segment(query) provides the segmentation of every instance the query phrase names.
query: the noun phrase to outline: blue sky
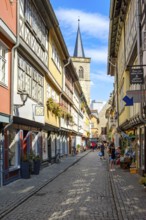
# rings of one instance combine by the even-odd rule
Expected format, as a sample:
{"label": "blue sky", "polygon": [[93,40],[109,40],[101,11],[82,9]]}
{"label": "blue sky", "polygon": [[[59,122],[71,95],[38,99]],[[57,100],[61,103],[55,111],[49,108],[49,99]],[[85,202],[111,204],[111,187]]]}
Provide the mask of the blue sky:
{"label": "blue sky", "polygon": [[110,0],[98,0],[100,1],[94,0],[89,1],[83,0],[50,0],[54,10],[59,22],[62,33],[69,51],[70,56],[73,56],[78,25],[78,18],[80,18],[80,27],[82,38],[85,56],[91,58],[90,72],[91,86],[91,99],[101,101],[107,101],[113,89],[113,77],[107,75],[107,61],[108,41],[109,19],[109,10]]}

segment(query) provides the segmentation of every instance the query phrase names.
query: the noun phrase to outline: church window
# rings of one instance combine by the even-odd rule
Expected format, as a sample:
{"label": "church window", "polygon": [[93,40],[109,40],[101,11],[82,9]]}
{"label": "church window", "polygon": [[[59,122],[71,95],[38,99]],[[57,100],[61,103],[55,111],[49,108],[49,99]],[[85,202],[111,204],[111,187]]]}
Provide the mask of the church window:
{"label": "church window", "polygon": [[80,66],[79,69],[79,78],[84,78],[84,71],[82,66]]}

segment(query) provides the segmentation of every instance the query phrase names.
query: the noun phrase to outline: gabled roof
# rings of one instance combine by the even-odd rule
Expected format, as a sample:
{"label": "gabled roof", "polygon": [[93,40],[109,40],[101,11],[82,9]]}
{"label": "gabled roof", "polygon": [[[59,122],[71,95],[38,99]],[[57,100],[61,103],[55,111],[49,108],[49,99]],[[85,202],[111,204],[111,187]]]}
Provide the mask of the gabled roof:
{"label": "gabled roof", "polygon": [[83,46],[81,35],[80,31],[80,27],[79,22],[81,20],[78,20],[78,29],[76,39],[75,47],[74,51],[74,55],[72,56],[77,57],[85,57]]}

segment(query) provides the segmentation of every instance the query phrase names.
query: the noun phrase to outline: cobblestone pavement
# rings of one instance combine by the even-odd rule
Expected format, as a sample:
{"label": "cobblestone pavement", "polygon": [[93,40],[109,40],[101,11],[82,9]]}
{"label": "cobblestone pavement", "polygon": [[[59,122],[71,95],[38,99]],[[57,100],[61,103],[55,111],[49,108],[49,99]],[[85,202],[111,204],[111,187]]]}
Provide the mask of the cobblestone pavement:
{"label": "cobblestone pavement", "polygon": [[[6,186],[0,188],[0,219],[7,220],[30,220],[28,219],[35,220],[88,220],[92,219],[103,220],[146,220],[146,191],[138,182],[139,178],[139,174],[130,174],[129,171],[123,170],[116,166],[116,172],[108,172],[108,160],[100,160],[96,151],[88,153],[89,152],[82,153],[75,157],[69,157],[61,161],[61,163],[50,166],[41,170],[41,174],[38,176],[34,176],[29,180],[19,180]],[[19,206],[4,217],[1,217],[17,206]],[[21,204],[25,199],[25,202]]]}
{"label": "cobblestone pavement", "polygon": [[47,184],[63,172],[78,161],[83,157],[91,151],[86,151],[75,156],[71,156],[61,159],[61,162],[58,164],[54,164],[46,167],[41,170],[39,175],[32,175],[30,179],[20,179],[18,180],[13,182],[6,186],[0,187],[0,219],[7,213],[11,210],[18,206],[18,205],[36,192],[45,185]]}
{"label": "cobblestone pavement", "polygon": [[24,220],[28,219],[35,220],[39,219],[48,220],[58,220],[62,219],[69,220],[90,220],[94,219],[103,220],[115,220],[119,219],[114,200],[112,193],[111,186],[109,180],[109,173],[107,169],[107,162],[99,159],[96,152],[92,152],[89,154],[55,179],[35,194],[4,218],[2,219],[11,220],[17,220],[19,219]]}
{"label": "cobblestone pavement", "polygon": [[110,178],[114,195],[116,204],[117,204],[117,208],[120,212],[121,213],[124,220],[146,220],[146,190],[143,186],[139,184],[139,180],[140,176],[137,174],[130,174],[129,170],[124,170],[117,166],[115,172],[110,172]]}

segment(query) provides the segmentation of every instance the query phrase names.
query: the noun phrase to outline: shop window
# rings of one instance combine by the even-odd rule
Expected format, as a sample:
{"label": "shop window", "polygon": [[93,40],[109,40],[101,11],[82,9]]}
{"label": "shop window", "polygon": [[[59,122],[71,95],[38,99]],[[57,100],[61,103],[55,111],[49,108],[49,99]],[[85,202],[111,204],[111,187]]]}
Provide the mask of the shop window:
{"label": "shop window", "polygon": [[38,144],[37,143],[38,137],[37,133],[32,133],[32,150],[35,155],[38,155],[39,154],[38,149]]}
{"label": "shop window", "polygon": [[18,157],[19,153],[18,155],[19,149],[19,133],[15,133],[17,132],[15,130],[11,131],[13,130],[9,131],[8,136],[8,157],[9,169],[15,168],[19,166],[17,165],[21,165],[18,162]]}

